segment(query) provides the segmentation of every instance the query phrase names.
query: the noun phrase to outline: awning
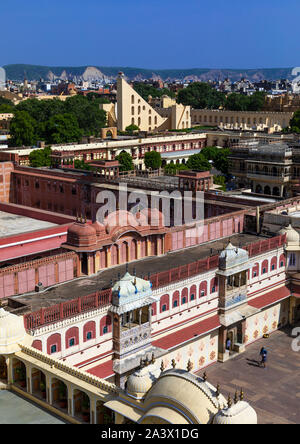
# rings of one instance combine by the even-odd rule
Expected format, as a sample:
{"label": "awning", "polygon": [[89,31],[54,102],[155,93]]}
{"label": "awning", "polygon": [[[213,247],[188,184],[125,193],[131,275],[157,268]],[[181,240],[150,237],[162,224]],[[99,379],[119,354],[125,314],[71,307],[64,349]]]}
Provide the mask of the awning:
{"label": "awning", "polygon": [[166,350],[171,349],[183,343],[196,338],[199,336],[214,330],[221,326],[218,315],[214,315],[209,318],[188,326],[182,329],[170,334],[163,337],[153,342],[152,341],[152,345]]}
{"label": "awning", "polygon": [[241,321],[251,316],[252,316],[260,311],[258,309],[248,305],[244,305],[244,306],[237,309],[229,313],[225,313],[224,315],[220,315],[220,321],[223,326],[227,327],[233,324]]}
{"label": "awning", "polygon": [[142,416],[144,412],[139,411],[138,409],[127,404],[118,399],[114,400],[111,400],[105,403],[104,406],[115,412],[116,412],[133,421],[133,422],[137,422]]}
{"label": "awning", "polygon": [[253,299],[249,300],[248,304],[252,306],[253,307],[261,309],[261,308],[265,308],[287,298],[287,297],[291,296],[291,290],[285,286],[281,287],[273,290],[260,296]]}

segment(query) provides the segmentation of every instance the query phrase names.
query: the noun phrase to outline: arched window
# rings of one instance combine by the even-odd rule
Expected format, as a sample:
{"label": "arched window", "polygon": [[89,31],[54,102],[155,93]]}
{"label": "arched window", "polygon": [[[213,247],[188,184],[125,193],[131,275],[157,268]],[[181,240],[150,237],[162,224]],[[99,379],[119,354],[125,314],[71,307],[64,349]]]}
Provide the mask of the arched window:
{"label": "arched window", "polygon": [[131,114],[134,115],[135,114],[135,110],[133,106],[131,109]]}
{"label": "arched window", "polygon": [[57,333],[53,334],[47,339],[47,353],[49,354],[62,351],[61,350],[61,335]]}
{"label": "arched window", "polygon": [[100,335],[104,335],[104,334],[112,332],[111,331],[112,325],[111,321],[111,317],[108,315],[107,315],[103,317],[100,322]]}
{"label": "arched window", "polygon": [[280,268],[285,267],[286,261],[284,253],[283,255],[282,253],[279,260],[280,264]]}
{"label": "arched window", "polygon": [[199,297],[203,297],[207,295],[207,281],[204,281],[200,283],[199,290]]}
{"label": "arched window", "polygon": [[67,331],[65,335],[65,344],[66,348],[69,348],[75,346],[79,344],[79,331],[78,327],[73,327],[68,330]]}
{"label": "arched window", "polygon": [[85,342],[96,337],[96,323],[93,321],[89,321],[84,325],[83,332],[83,341]]}
{"label": "arched window", "polygon": [[277,269],[277,258],[275,255],[271,260],[271,271],[273,271]]}
{"label": "arched window", "polygon": [[40,351],[42,351],[42,341],[40,340],[35,340],[34,342],[33,340],[32,347]]}
{"label": "arched window", "polygon": [[181,304],[183,305],[187,303],[188,299],[188,290],[189,289],[185,288],[182,290],[181,299]]}
{"label": "arched window", "polygon": [[190,289],[190,301],[192,301],[196,299],[197,288],[196,285],[193,285]]}
{"label": "arched window", "polygon": [[217,278],[213,278],[211,281],[210,286],[210,293],[212,294],[218,291],[218,282]]}
{"label": "arched window", "polygon": [[160,299],[160,313],[164,312],[165,311],[169,310],[169,296],[170,295],[167,294],[163,295]]}
{"label": "arched window", "polygon": [[131,97],[131,103],[134,104],[135,103],[135,99],[133,94]]}
{"label": "arched window", "polygon": [[257,263],[253,266],[252,271],[252,278],[254,278],[258,276],[259,276],[259,264]]}
{"label": "arched window", "polygon": [[175,291],[172,298],[172,305],[174,309],[176,307],[179,306],[179,291]]}
{"label": "arched window", "polygon": [[264,260],[262,263],[261,268],[261,274],[265,274],[268,273],[268,260]]}

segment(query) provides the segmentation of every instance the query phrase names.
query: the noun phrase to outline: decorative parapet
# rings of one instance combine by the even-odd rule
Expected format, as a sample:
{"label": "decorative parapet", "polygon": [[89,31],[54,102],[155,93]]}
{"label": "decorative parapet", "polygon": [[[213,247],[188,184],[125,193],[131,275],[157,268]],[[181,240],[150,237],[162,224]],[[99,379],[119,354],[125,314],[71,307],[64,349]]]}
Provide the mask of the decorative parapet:
{"label": "decorative parapet", "polygon": [[61,362],[58,359],[52,358],[37,350],[31,347],[20,345],[21,351],[25,354],[43,363],[48,365],[52,368],[58,369],[65,373],[91,385],[91,386],[116,394],[122,391],[115,385],[95,376],[89,374],[82,370]]}

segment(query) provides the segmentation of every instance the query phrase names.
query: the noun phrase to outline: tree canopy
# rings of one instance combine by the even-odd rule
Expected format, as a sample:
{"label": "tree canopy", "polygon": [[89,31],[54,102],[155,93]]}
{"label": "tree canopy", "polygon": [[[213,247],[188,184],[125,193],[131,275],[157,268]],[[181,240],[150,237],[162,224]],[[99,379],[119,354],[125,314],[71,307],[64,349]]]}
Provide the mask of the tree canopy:
{"label": "tree canopy", "polygon": [[204,155],[200,153],[190,156],[186,164],[189,169],[196,171],[210,171],[211,167],[210,163]]}
{"label": "tree canopy", "polygon": [[256,92],[250,96],[239,93],[231,93],[226,96],[226,94],[217,90],[207,83],[199,82],[193,82],[185,88],[179,91],[178,96],[178,103],[182,103],[184,105],[193,107],[195,109],[217,109],[221,107],[227,110],[238,111],[261,111],[263,108],[265,100],[265,92]]}
{"label": "tree canopy", "polygon": [[151,152],[146,152],[144,157],[144,161],[146,168],[150,168],[155,170],[160,168],[162,164],[161,154],[159,152],[153,151],[149,151]]}
{"label": "tree canopy", "polygon": [[116,160],[118,160],[120,165],[120,171],[122,172],[126,171],[130,171],[134,169],[134,167],[133,160],[131,155],[125,151],[122,151],[117,157],[116,155]]}
{"label": "tree canopy", "polygon": [[56,144],[60,144],[67,143],[70,141],[79,142],[82,136],[82,132],[74,115],[70,113],[66,113],[64,114],[59,114],[51,117],[47,122],[45,128],[45,132],[46,138],[49,143]]}
{"label": "tree canopy", "polygon": [[[47,144],[56,143],[66,143],[79,141],[82,135],[99,135],[100,129],[106,125],[106,112],[100,109],[101,98],[90,98],[78,95],[69,98],[64,102],[58,99],[47,100],[30,99],[20,102],[14,109],[14,113],[23,112],[23,121],[26,127],[33,126],[33,133],[31,138],[34,142],[28,144],[34,144],[38,140],[44,140]],[[30,138],[22,136],[22,127],[20,119],[16,119],[13,125],[11,126],[12,144],[16,146],[27,145]]]}
{"label": "tree canopy", "polygon": [[29,156],[29,160],[31,168],[32,167],[37,167],[50,166],[51,164],[51,160],[50,156],[51,152],[51,147],[47,147],[43,149],[37,149],[31,152]]}
{"label": "tree canopy", "polygon": [[36,122],[27,111],[18,111],[14,113],[14,117],[10,124],[11,144],[14,146],[31,146],[36,144],[38,139],[36,133]]}
{"label": "tree canopy", "polygon": [[154,98],[159,98],[165,95],[170,96],[168,97],[175,98],[175,94],[170,90],[166,88],[158,89],[149,84],[141,82],[138,82],[134,83],[134,88],[137,93],[145,100],[148,101],[149,94],[150,95]]}
{"label": "tree canopy", "polygon": [[217,91],[207,83],[197,82],[193,82],[185,88],[179,91],[178,96],[178,103],[188,106],[190,106],[195,109],[202,109],[206,108],[211,109],[217,109],[221,106],[224,106],[226,99],[225,94]]}
{"label": "tree canopy", "polygon": [[291,131],[296,133],[300,133],[300,110],[299,110],[295,112],[293,117],[290,122],[290,129]]}

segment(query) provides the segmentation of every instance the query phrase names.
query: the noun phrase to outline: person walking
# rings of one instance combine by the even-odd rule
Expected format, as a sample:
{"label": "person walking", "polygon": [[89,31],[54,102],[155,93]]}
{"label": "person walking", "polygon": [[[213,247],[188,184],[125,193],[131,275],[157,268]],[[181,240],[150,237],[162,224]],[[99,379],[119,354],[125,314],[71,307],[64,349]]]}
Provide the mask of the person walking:
{"label": "person walking", "polygon": [[260,352],[261,359],[260,366],[264,366],[262,367],[266,368],[267,356],[268,352],[267,351],[263,346]]}

